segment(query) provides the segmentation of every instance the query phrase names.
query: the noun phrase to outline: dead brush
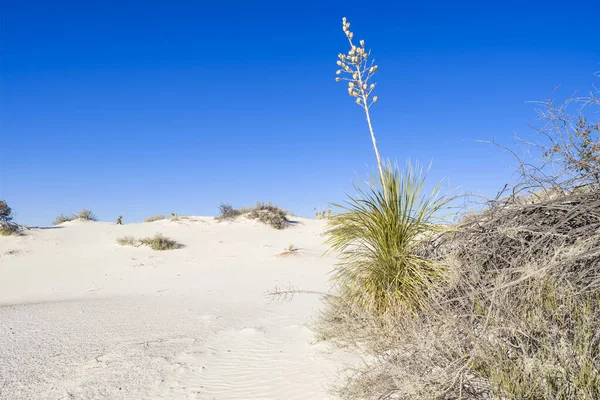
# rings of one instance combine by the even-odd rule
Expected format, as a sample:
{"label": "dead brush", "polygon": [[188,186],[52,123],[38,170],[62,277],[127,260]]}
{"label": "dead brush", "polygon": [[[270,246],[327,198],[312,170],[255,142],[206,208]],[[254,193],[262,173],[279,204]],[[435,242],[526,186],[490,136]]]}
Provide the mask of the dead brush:
{"label": "dead brush", "polygon": [[262,202],[257,202],[255,206],[251,208],[245,216],[250,219],[255,219],[278,230],[284,229],[289,226],[290,222],[287,217],[287,212],[275,205],[271,204],[271,202],[266,203]]}
{"label": "dead brush", "polygon": [[154,237],[143,238],[139,240],[140,243],[149,247],[154,250],[160,250],[158,251],[166,250],[170,250],[177,249],[182,246],[175,241],[160,234],[156,234]]}
{"label": "dead brush", "polygon": [[376,360],[339,385],[337,392],[345,399],[377,399],[381,398],[442,399],[598,399],[600,393],[600,191],[588,191],[525,204],[517,201],[493,201],[484,212],[470,217],[432,243],[428,254],[448,266],[447,278],[432,290],[427,308],[414,318],[393,314],[377,317],[343,303],[331,302],[317,327],[322,337],[357,347],[376,355]]}

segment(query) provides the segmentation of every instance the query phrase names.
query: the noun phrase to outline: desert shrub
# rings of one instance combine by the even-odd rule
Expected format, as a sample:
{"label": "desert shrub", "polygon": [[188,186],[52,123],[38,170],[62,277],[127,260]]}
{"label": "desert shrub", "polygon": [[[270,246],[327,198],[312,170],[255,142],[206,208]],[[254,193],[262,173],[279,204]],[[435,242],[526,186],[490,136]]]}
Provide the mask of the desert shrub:
{"label": "desert shrub", "polygon": [[2,221],[0,221],[0,236],[17,236],[21,235],[21,230],[19,226],[15,224],[6,223]]}
{"label": "desert shrub", "polygon": [[78,213],[79,214],[74,215],[74,218],[77,219],[84,221],[95,221],[98,219],[97,218],[91,210],[87,209],[83,209],[83,210]]}
{"label": "desert shrub", "polygon": [[144,220],[144,222],[152,222],[165,219],[164,215],[160,214],[162,215],[157,215],[149,217]]}
{"label": "desert shrub", "polygon": [[329,207],[325,210],[326,209],[315,209],[315,215],[316,219],[331,219],[332,214],[332,210],[331,207]]}
{"label": "desert shrub", "polygon": [[336,205],[340,211],[330,220],[326,234],[331,250],[340,252],[340,260],[334,272],[333,278],[341,298],[359,304],[367,311],[380,314],[399,307],[410,312],[416,312],[425,305],[430,288],[443,277],[443,268],[437,263],[420,255],[422,244],[434,227],[435,216],[449,201],[439,194],[440,184],[436,185],[430,195],[422,193],[426,177],[421,167],[407,163],[406,171],[402,174],[397,167],[388,163],[383,169],[385,185],[371,184],[364,190],[356,186],[357,195],[349,197],[345,205]]}
{"label": "desert shrub", "polygon": [[432,288],[427,305],[416,318],[380,318],[348,303],[331,301],[318,326],[321,337],[340,341],[345,344],[366,344],[377,360],[340,385],[338,393],[348,399],[374,399],[392,395],[402,398],[420,399],[441,398],[485,399],[490,398],[517,399],[600,399],[600,247],[600,190],[574,193],[533,202],[496,201],[480,214],[473,214],[433,241],[425,255],[445,264],[448,269],[447,279]]}
{"label": "desert shrub", "polygon": [[179,248],[181,246],[177,242],[166,237],[160,234],[156,234],[154,237],[143,238],[139,240],[140,243],[148,246],[154,250],[170,250]]}
{"label": "desert shrub", "polygon": [[247,214],[245,214],[247,218],[255,219],[276,229],[285,229],[289,224],[286,211],[270,203],[257,202],[255,206],[251,208]]}
{"label": "desert shrub", "polygon": [[22,227],[16,223],[12,222],[12,209],[8,205],[6,201],[0,199],[0,235],[5,236],[15,235],[16,236],[20,235]]}
{"label": "desert shrub", "polygon": [[138,244],[138,240],[131,236],[126,236],[116,239],[117,243],[122,246],[137,246]]}
{"label": "desert shrub", "polygon": [[0,221],[4,222],[8,222],[12,221],[12,210],[8,205],[6,201],[2,200],[0,200]]}
{"label": "desert shrub", "polygon": [[73,220],[75,218],[71,216],[66,216],[62,214],[61,214],[53,221],[53,225],[59,225],[65,222],[68,222]]}
{"label": "desert shrub", "polygon": [[215,219],[219,221],[230,220],[232,220],[236,218],[243,213],[239,209],[235,209],[229,204],[222,204],[220,205],[219,206],[219,214]]}

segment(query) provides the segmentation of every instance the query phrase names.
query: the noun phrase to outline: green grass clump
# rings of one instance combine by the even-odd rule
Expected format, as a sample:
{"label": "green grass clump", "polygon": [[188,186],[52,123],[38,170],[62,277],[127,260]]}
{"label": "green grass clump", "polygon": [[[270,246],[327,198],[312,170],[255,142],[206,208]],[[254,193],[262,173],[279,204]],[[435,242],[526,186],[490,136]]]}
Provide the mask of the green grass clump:
{"label": "green grass clump", "polygon": [[140,243],[148,246],[154,250],[170,250],[179,248],[181,246],[177,242],[166,237],[161,234],[156,234],[155,236],[141,239],[139,241]]}
{"label": "green grass clump", "polygon": [[385,184],[369,184],[365,191],[356,186],[357,195],[349,197],[345,205],[336,205],[341,211],[331,218],[325,235],[332,251],[340,252],[340,261],[335,270],[333,278],[340,290],[340,297],[361,306],[366,311],[378,314],[400,307],[411,312],[416,312],[424,306],[430,287],[442,279],[444,270],[440,265],[419,255],[421,240],[434,228],[433,221],[436,214],[447,204],[448,200],[439,196],[440,184],[436,185],[431,193],[424,196],[422,192],[426,177],[418,163],[415,168],[408,162],[405,173],[401,173],[397,167],[388,163],[384,168]]}
{"label": "green grass clump", "polygon": [[165,219],[165,216],[161,214],[162,215],[157,215],[149,217],[144,220],[144,222],[152,222]]}
{"label": "green grass clump", "polygon": [[131,236],[126,236],[117,239],[117,243],[122,246],[137,246],[138,244],[138,240]]}

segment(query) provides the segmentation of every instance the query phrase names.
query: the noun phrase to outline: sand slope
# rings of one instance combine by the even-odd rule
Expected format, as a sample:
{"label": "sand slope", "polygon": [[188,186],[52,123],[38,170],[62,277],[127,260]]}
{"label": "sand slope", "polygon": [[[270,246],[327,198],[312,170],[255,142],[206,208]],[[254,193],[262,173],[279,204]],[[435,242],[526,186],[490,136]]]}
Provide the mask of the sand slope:
{"label": "sand slope", "polygon": [[[320,235],[324,222],[299,218],[292,228],[281,231],[244,219],[231,223],[218,223],[211,218],[193,217],[185,220],[118,225],[107,223],[73,221],[56,228],[31,230],[21,237],[0,237],[0,399],[328,399],[325,388],[344,363],[354,359],[350,354],[341,353],[329,354],[323,344],[314,344],[312,332],[305,326],[317,313],[321,303],[318,296],[302,295],[284,303],[273,301],[264,294],[276,286],[292,285],[307,290],[326,291],[328,274],[335,260],[321,256],[324,250]],[[116,244],[116,238],[127,235],[138,237],[150,236],[161,232],[185,245],[180,249],[160,252],[144,247],[122,247]],[[278,256],[290,243],[300,248],[299,254],[286,257]]]}

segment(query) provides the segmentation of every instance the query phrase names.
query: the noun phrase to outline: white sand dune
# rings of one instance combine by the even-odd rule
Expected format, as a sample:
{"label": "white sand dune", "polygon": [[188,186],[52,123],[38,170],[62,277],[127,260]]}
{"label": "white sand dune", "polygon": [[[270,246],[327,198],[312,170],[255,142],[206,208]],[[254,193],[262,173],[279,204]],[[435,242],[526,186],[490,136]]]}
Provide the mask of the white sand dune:
{"label": "white sand dune", "polygon": [[[354,357],[350,353],[329,353],[323,344],[315,344],[313,334],[306,325],[318,312],[321,302],[316,295],[298,295],[290,302],[275,302],[265,294],[276,286],[292,285],[307,290],[326,291],[328,274],[335,260],[321,255],[323,221],[300,219],[291,228],[279,231],[243,218],[235,222],[218,223],[211,218],[192,217],[174,222],[169,220],[120,226],[108,223],[73,221],[56,228],[28,230],[23,237],[0,237],[0,399],[328,399],[326,388],[336,375],[340,366]],[[145,247],[123,247],[116,244],[116,238],[124,236],[146,237],[161,233],[185,245],[177,250],[155,251]],[[301,249],[298,254],[286,257],[277,256],[291,244]]]}

